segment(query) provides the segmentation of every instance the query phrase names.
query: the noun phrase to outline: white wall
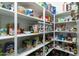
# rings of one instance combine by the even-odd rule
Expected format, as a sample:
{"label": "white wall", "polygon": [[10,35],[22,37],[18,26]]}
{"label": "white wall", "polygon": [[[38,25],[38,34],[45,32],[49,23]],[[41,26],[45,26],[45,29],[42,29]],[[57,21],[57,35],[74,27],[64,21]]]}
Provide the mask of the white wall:
{"label": "white wall", "polygon": [[57,13],[61,13],[62,11],[62,6],[64,2],[52,2],[51,4],[56,7],[56,11]]}
{"label": "white wall", "polygon": [[[56,7],[57,14],[58,13],[62,13],[63,11],[63,6],[64,2],[51,2],[52,5]],[[71,2],[67,2],[65,3],[69,3]]]}
{"label": "white wall", "polygon": [[14,19],[13,21],[14,18],[12,17],[4,16],[2,15],[0,20],[1,22],[1,27],[4,28],[5,28],[8,23],[13,23]]}

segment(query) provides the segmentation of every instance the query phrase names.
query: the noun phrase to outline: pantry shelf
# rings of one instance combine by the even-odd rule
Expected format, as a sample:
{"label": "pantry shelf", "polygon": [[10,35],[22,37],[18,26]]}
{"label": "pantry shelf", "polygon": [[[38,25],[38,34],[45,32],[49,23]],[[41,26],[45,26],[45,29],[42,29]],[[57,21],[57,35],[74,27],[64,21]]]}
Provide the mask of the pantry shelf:
{"label": "pantry shelf", "polygon": [[56,17],[66,16],[70,14],[71,11],[67,11],[60,13],[56,14]]}
{"label": "pantry shelf", "polygon": [[27,36],[31,36],[43,34],[44,33],[34,33],[30,34],[18,34],[17,37],[22,37]]}
{"label": "pantry shelf", "polygon": [[55,49],[65,52],[70,54],[75,55],[74,53],[66,50],[64,50],[61,48],[55,47]]}
{"label": "pantry shelf", "polygon": [[54,32],[63,33],[77,33],[79,32],[75,32],[67,31],[56,31]]}
{"label": "pantry shelf", "polygon": [[4,16],[4,15],[7,16],[12,16],[13,18],[14,14],[14,11],[13,11],[0,7],[0,14]]}
{"label": "pantry shelf", "polygon": [[55,39],[55,41],[63,42],[68,43],[75,43],[72,41],[61,40]]}
{"label": "pantry shelf", "polygon": [[45,45],[49,44],[51,42],[55,40],[53,38],[51,41],[47,42],[45,42]]}
{"label": "pantry shelf", "polygon": [[18,18],[23,19],[30,21],[42,21],[43,23],[43,20],[39,18],[32,16],[28,16],[21,13],[18,13]]}
{"label": "pantry shelf", "polygon": [[48,52],[44,55],[46,56],[55,48],[52,48],[48,50]]}
{"label": "pantry shelf", "polygon": [[40,44],[30,50],[28,51],[26,51],[18,55],[19,56],[25,56],[30,54],[35,51],[44,46],[44,44]]}
{"label": "pantry shelf", "polygon": [[55,24],[61,24],[70,23],[74,23],[78,21],[66,21],[64,22],[55,22]]}
{"label": "pantry shelf", "polygon": [[14,38],[14,36],[10,36],[8,35],[6,36],[0,36],[0,40],[7,39]]}
{"label": "pantry shelf", "polygon": [[53,33],[55,31],[53,31],[44,32],[47,34],[48,33]]}

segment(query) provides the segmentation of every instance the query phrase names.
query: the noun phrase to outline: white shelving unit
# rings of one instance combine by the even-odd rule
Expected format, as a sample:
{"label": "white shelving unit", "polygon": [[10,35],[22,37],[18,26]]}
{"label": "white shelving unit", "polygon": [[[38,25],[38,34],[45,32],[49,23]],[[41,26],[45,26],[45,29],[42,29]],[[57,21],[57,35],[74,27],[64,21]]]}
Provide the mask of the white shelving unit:
{"label": "white shelving unit", "polygon": [[29,50],[27,50],[19,55],[20,56],[24,56],[28,55],[37,50],[45,45],[46,44],[40,44],[36,46],[36,47]]}
{"label": "white shelving unit", "polygon": [[[71,14],[69,13],[72,11],[68,11],[66,12],[65,12],[57,14],[55,19],[57,20],[57,18],[62,18],[67,16]],[[55,25],[66,24],[70,24],[77,23],[79,20],[75,20],[77,21],[69,21],[59,22],[55,21]],[[67,33],[76,34],[78,35],[78,31],[56,31],[55,29],[55,33],[62,33],[69,34]],[[67,50],[62,49],[64,48],[55,47],[56,50],[59,50],[70,54],[71,55],[75,55],[74,52],[71,52]],[[59,42],[72,44],[75,43],[73,41],[69,41],[65,40],[55,39],[55,42]],[[77,26],[77,25],[76,24],[76,26]],[[77,29],[78,29],[78,28],[77,27]],[[78,39],[77,38],[77,40],[78,40]],[[76,42],[76,44],[77,44],[77,43]]]}
{"label": "white shelving unit", "polygon": [[6,39],[5,40],[7,39],[14,38],[14,36],[10,36],[9,35],[5,36],[0,36],[0,40]]}
{"label": "white shelving unit", "polygon": [[68,43],[74,43],[71,41],[63,40],[55,39],[55,41],[63,42]]}
{"label": "white shelving unit", "polygon": [[55,49],[68,53],[72,55],[76,55],[72,52],[68,51],[61,48],[55,47]]}
{"label": "white shelving unit", "polygon": [[44,55],[47,56],[54,48],[51,49],[49,49],[47,53]]}
{"label": "white shelving unit", "polygon": [[[44,25],[44,29],[45,29],[45,24],[50,25],[50,24],[48,24],[48,22],[45,22],[45,15],[50,15],[52,17],[52,15],[51,12],[49,10],[45,10],[46,9],[37,4],[37,3],[34,3],[34,2],[29,2],[29,3],[23,2],[23,3],[19,2],[18,3],[16,2],[14,3],[15,10],[14,11],[10,11],[10,10],[0,7],[0,13],[2,16],[6,16],[6,17],[14,17],[14,21],[13,22],[14,22],[14,28],[15,28],[14,36],[9,36],[8,34],[7,36],[0,36],[0,40],[3,40],[4,39],[6,40],[6,39],[14,39],[15,46],[14,46],[14,53],[12,55],[25,56],[28,55],[41,48],[44,48],[45,45],[49,44],[50,42],[52,42],[53,40],[50,41],[49,42],[45,42],[45,34],[53,33],[54,31],[45,32],[45,31],[40,33],[31,33],[31,34],[29,33],[29,34],[19,34],[17,35],[16,31],[17,32],[17,23],[18,23],[18,21],[20,21],[21,18],[25,22],[26,21],[26,24],[27,22],[34,22],[35,23],[35,22],[41,21],[43,24]],[[23,52],[21,54],[18,54],[18,44],[17,43],[18,42],[18,38],[21,38],[21,37],[31,37],[31,36],[43,35],[43,43],[42,44],[40,44],[35,47],[27,51],[27,50]],[[22,14],[22,13],[17,13],[17,6],[20,5],[24,6],[25,8],[28,8],[28,6],[36,11],[35,12],[37,12],[39,14],[41,13],[43,15],[43,20],[39,18],[33,16],[27,16],[28,15]],[[45,52],[43,51],[43,55],[45,55]],[[52,51],[52,49],[48,52],[47,55],[49,52]],[[25,26],[27,26],[25,25]],[[38,9],[38,10],[37,10]],[[51,24],[52,25],[52,24]],[[43,49],[44,50],[44,49]]]}
{"label": "white shelving unit", "polygon": [[[74,42],[70,41],[66,41],[56,40],[55,38],[55,34],[58,33],[79,33],[77,32],[60,31],[55,31],[55,27],[56,24],[71,23],[78,22],[76,21],[65,22],[59,23],[60,22],[55,22],[56,18],[55,20],[55,16],[59,17],[63,15],[64,16],[69,15],[70,11],[68,12],[64,12],[60,14],[55,15],[51,15],[53,14],[48,10],[47,10],[36,3],[32,2],[27,2],[29,3],[23,2],[22,3],[20,2],[17,3],[16,1],[14,5],[15,6],[15,10],[13,11],[7,10],[9,9],[1,8],[0,6],[0,16],[14,17],[14,27],[15,29],[14,36],[8,36],[10,35],[6,36],[0,36],[0,40],[4,40],[5,38],[5,40],[10,39],[14,39],[15,46],[14,47],[14,54],[12,55],[25,56],[26,56],[32,53],[41,48],[43,48],[43,55],[46,56],[47,55],[54,49],[66,52],[67,53],[74,55],[74,53],[66,50],[64,50],[60,48],[55,47],[50,49],[49,50],[46,54],[45,51],[45,45],[50,44],[48,43],[54,42],[54,46],[55,44],[55,42],[72,43]],[[38,35],[42,35],[43,37],[43,43],[40,44],[35,47],[33,47],[33,48],[29,50],[25,50],[25,51],[19,54],[18,51],[18,38],[26,37],[37,36]],[[31,22],[36,23],[38,23],[40,20],[43,24],[44,30],[45,31],[41,33],[37,33],[25,34],[17,34],[17,26],[18,22],[21,22],[21,25],[26,27],[27,23]],[[43,16],[43,20],[39,18],[35,17],[38,15],[35,16],[28,16],[24,14],[18,13],[17,12],[17,6],[20,5],[21,5],[27,8],[29,8],[29,7],[35,10],[36,13],[37,11],[37,14],[40,14],[40,12]],[[52,23],[50,24],[49,23],[45,21],[45,15],[50,15],[51,17],[54,16],[54,22],[50,22]],[[45,36],[46,34],[50,34],[51,32],[54,36],[52,40],[48,42],[45,42]],[[52,26],[54,26],[54,30],[52,31],[50,31],[46,32],[45,29],[46,24],[50,25],[55,24]],[[21,21],[24,21],[25,24],[23,25]]]}

